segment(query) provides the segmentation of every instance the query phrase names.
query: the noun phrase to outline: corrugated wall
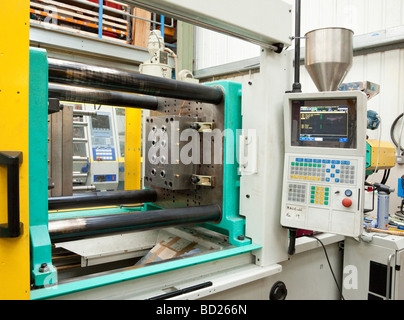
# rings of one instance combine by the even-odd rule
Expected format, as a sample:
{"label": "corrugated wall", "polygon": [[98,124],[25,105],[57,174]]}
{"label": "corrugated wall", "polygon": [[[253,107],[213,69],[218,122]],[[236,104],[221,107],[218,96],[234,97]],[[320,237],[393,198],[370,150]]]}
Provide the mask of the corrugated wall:
{"label": "corrugated wall", "polygon": [[[404,0],[302,0],[302,35],[308,31],[321,27],[338,26],[352,29],[356,35],[364,34],[404,25]],[[404,49],[398,49],[368,54],[354,57],[353,65],[344,82],[368,80],[381,85],[381,93],[368,102],[368,108],[379,113],[382,120],[381,130],[368,131],[369,138],[378,139],[381,131],[381,139],[390,142],[390,128],[395,118],[404,111]],[[258,56],[260,48],[251,44],[199,28],[196,32],[196,49],[195,64],[196,70]],[[303,66],[300,73],[303,92],[318,91]],[[404,174],[404,166],[397,166],[392,170],[387,184],[397,189],[397,179]],[[390,209],[392,213],[400,205],[401,199],[395,193],[390,196]],[[254,76],[254,74],[232,78],[236,81],[243,82]],[[381,180],[383,171],[368,180],[376,182]],[[398,122],[397,134],[402,122]],[[294,0],[286,1],[293,4]]]}

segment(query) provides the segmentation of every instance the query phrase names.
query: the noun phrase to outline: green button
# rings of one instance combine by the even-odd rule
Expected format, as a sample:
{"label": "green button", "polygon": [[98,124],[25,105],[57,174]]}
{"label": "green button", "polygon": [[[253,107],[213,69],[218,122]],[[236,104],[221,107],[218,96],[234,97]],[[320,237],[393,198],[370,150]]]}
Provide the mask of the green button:
{"label": "green button", "polygon": [[314,204],[315,201],[313,200],[311,200],[310,203]]}
{"label": "green button", "polygon": [[328,201],[324,201],[324,205],[328,205]]}
{"label": "green button", "polygon": [[325,191],[329,191],[329,188],[327,187],[326,186]]}
{"label": "green button", "polygon": [[325,199],[327,202],[329,199],[329,197],[326,196]]}
{"label": "green button", "polygon": [[311,190],[315,190],[315,186],[313,186],[312,185]]}
{"label": "green button", "polygon": [[325,192],[325,196],[329,196],[329,192]]}
{"label": "green button", "polygon": [[300,163],[300,166],[303,166],[303,163]]}
{"label": "green button", "polygon": [[312,165],[313,164],[309,163],[309,167],[312,167]]}
{"label": "green button", "polygon": [[315,189],[314,191],[313,189],[311,192],[312,195],[316,193]]}
{"label": "green button", "polygon": [[294,166],[296,164],[293,162],[292,161],[291,166]]}

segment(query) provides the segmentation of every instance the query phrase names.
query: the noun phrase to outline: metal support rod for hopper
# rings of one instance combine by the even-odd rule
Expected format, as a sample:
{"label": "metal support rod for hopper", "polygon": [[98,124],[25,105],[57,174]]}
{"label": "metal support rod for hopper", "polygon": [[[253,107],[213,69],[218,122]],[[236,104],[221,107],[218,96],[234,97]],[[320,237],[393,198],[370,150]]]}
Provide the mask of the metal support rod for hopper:
{"label": "metal support rod for hopper", "polygon": [[134,93],[163,97],[217,104],[221,103],[223,99],[223,92],[219,87],[213,86],[209,86],[164,78],[109,68],[89,65],[51,58],[48,58],[49,72],[49,82],[101,89]]}
{"label": "metal support rod for hopper", "polygon": [[146,189],[144,190],[123,191],[113,192],[101,192],[89,193],[71,196],[55,197],[48,198],[48,209],[51,210],[67,209],[91,207],[115,205],[153,202],[157,200],[157,193],[153,190]]}
{"label": "metal support rod for hopper", "polygon": [[98,104],[102,105],[138,108],[152,110],[157,110],[158,105],[158,101],[156,97],[141,95],[130,93],[113,91],[96,89],[65,85],[61,84],[49,83],[48,88],[49,98],[56,98],[62,101],[81,103]]}
{"label": "metal support rod for hopper", "polygon": [[216,223],[220,222],[222,215],[221,207],[218,205],[206,205],[208,206],[187,207],[135,212],[97,216],[85,217],[69,219],[53,220],[49,221],[49,232],[52,242],[57,242],[74,240],[119,232],[147,230],[169,227],[187,225],[205,222],[211,222]]}
{"label": "metal support rod for hopper", "polygon": [[292,92],[302,92],[301,88],[300,77],[300,41],[301,9],[301,0],[295,0],[295,51],[295,55],[294,76],[294,80]]}

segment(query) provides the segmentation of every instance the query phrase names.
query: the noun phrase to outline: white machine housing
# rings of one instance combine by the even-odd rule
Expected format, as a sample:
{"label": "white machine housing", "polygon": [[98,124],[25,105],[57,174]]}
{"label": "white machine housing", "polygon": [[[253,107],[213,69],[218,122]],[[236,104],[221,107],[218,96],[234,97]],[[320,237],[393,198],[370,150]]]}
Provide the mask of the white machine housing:
{"label": "white machine housing", "polygon": [[[286,94],[284,99],[285,151],[281,217],[281,224],[285,227],[333,233],[353,237],[358,237],[362,230],[364,194],[363,190],[365,171],[366,147],[366,125],[367,103],[366,96],[360,92],[336,92],[305,93],[294,93]],[[327,118],[328,124],[335,120],[340,109],[348,114],[342,116],[352,123],[353,128],[347,123],[346,129],[347,138],[341,138],[327,134],[327,130],[323,131],[324,138],[314,134],[310,135],[305,133],[323,128],[319,126],[315,129],[311,126],[310,117],[316,117],[315,110],[324,110],[317,113],[318,118],[322,119],[323,115],[330,110],[337,110],[336,113],[330,113],[331,118]],[[300,109],[293,114],[293,102],[301,101],[294,107]],[[301,110],[310,112],[314,109],[314,113],[301,116]],[[343,105],[347,100],[356,102],[348,106]],[[296,136],[292,138],[292,126],[294,126],[294,132]],[[303,126],[307,131],[302,130],[302,120],[306,120]],[[323,107],[333,107],[326,111]],[[341,126],[335,126],[339,131]],[[308,109],[301,108],[308,105]]]}

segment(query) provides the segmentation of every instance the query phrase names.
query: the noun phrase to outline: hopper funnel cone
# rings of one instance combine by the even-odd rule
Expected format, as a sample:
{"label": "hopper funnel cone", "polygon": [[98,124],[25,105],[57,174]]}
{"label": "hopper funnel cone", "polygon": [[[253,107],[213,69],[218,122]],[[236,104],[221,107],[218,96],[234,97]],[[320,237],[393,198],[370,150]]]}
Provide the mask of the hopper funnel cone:
{"label": "hopper funnel cone", "polygon": [[353,57],[353,31],[345,28],[325,28],[314,30],[306,33],[306,51],[305,66],[312,79],[319,91],[336,91],[339,85],[343,80],[350,69],[352,65]]}

